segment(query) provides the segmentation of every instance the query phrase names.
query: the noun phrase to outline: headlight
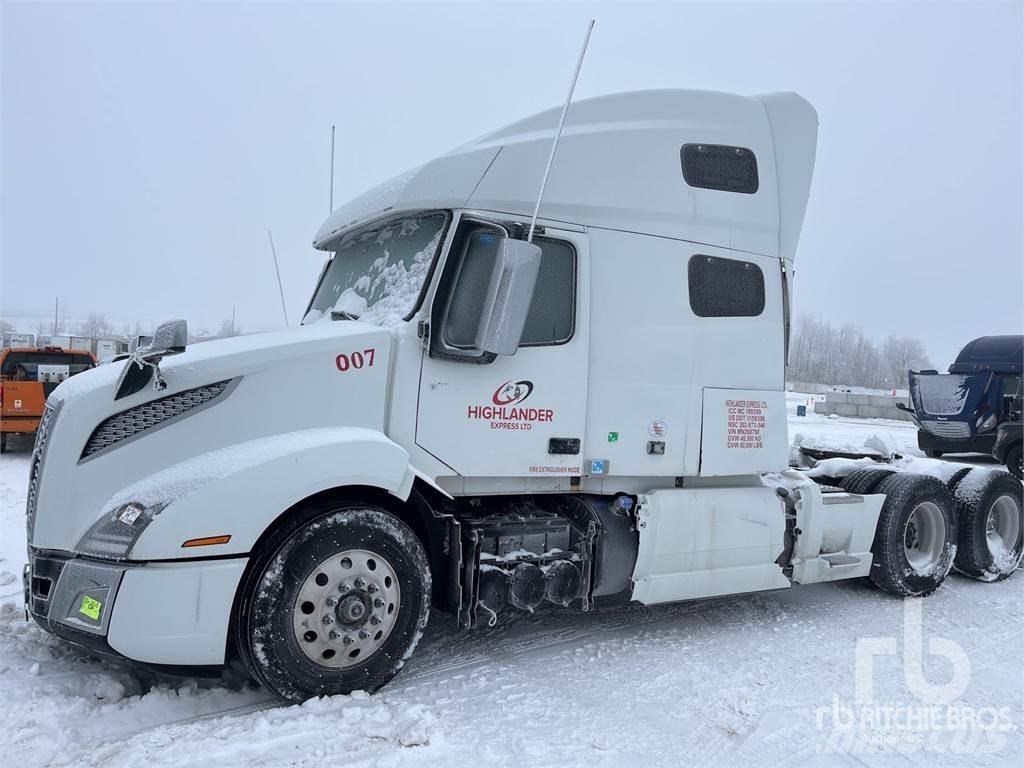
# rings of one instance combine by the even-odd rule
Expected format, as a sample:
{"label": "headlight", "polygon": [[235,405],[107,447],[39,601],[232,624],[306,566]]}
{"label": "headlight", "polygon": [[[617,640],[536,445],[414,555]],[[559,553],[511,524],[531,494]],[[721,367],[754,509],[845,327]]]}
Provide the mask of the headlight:
{"label": "headlight", "polygon": [[128,559],[135,543],[144,530],[165,505],[146,506],[135,501],[118,507],[111,512],[103,515],[82,537],[74,549],[79,553],[106,559],[123,560]]}
{"label": "headlight", "polygon": [[992,429],[997,425],[998,419],[995,414],[988,414],[990,415],[980,417],[976,423],[977,429],[980,432],[986,432]]}

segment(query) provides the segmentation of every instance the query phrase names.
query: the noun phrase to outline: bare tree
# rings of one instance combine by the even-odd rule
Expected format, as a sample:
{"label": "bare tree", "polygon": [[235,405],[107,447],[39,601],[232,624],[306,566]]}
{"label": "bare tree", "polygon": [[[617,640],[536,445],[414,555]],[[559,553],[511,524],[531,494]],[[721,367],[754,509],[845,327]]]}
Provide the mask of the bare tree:
{"label": "bare tree", "polygon": [[789,380],[812,383],[833,384],[879,388],[906,387],[908,370],[931,367],[926,351],[920,340],[909,337],[889,337],[881,346],[866,337],[861,327],[849,323],[837,328],[819,318],[804,315],[798,318],[795,324],[791,341],[789,367],[787,373]]}
{"label": "bare tree", "polygon": [[104,314],[98,313],[90,313],[85,321],[79,323],[76,329],[77,335],[84,337],[93,339],[108,338],[113,335],[113,328],[110,322],[108,322]]}

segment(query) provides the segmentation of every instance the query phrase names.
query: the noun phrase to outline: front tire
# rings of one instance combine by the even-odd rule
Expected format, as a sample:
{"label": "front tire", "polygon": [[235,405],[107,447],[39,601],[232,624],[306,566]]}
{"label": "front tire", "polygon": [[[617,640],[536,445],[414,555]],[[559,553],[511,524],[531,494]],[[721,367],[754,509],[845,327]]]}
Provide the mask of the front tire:
{"label": "front tire", "polygon": [[1024,501],[1021,483],[1003,472],[988,472],[974,470],[958,485],[955,495],[956,511],[961,526],[955,564],[957,572],[982,581],[998,581],[1009,577],[1018,567],[1024,554]]}
{"label": "front tire", "polygon": [[431,579],[427,557],[421,542],[407,525],[380,507],[356,503],[330,506],[293,532],[272,552],[264,552],[244,582],[236,624],[236,641],[247,669],[265,687],[286,700],[298,702],[314,696],[344,694],[357,690],[376,691],[396,675],[415,647],[427,623],[430,605]]}
{"label": "front tire", "polygon": [[1018,444],[1008,450],[1006,456],[1006,466],[1008,471],[1019,480],[1024,479],[1024,445]]}
{"label": "front tire", "polygon": [[870,575],[871,581],[882,590],[898,596],[926,596],[935,590],[945,579],[951,569],[956,551],[957,526],[952,497],[943,483],[935,478],[907,473],[896,473],[882,481],[875,492],[886,495],[878,520],[872,551],[874,557]]}

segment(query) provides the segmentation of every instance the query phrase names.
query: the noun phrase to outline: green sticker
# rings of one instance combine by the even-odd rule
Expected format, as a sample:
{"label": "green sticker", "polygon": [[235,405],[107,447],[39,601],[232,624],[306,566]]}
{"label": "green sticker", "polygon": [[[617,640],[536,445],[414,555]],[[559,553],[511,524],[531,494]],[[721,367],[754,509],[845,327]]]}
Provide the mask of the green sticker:
{"label": "green sticker", "polygon": [[618,442],[619,437],[619,433],[614,431],[608,433],[608,443],[614,443]]}
{"label": "green sticker", "polygon": [[102,604],[101,602],[87,595],[82,598],[79,612],[95,621],[99,620]]}

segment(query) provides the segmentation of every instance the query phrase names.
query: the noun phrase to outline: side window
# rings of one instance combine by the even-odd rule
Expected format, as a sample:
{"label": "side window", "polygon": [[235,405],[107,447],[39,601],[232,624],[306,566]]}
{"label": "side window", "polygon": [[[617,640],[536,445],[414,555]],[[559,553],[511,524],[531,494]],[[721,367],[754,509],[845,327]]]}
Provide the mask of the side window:
{"label": "side window", "polygon": [[528,314],[520,346],[554,345],[567,342],[572,336],[574,331],[575,297],[575,272],[576,252],[569,242],[535,236],[534,242],[542,248],[542,260],[533,297]]}
{"label": "side window", "polygon": [[[569,340],[574,332],[576,251],[568,242],[535,236],[534,242],[542,248],[542,260],[532,301],[528,312],[520,347],[561,344]],[[460,349],[472,349],[484,298],[496,258],[498,238],[496,231],[485,227],[479,227],[470,232],[462,241],[458,270],[451,293],[444,324],[444,341],[448,346]]]}
{"label": "side window", "polygon": [[748,194],[756,193],[759,185],[756,157],[751,150],[739,147],[704,144],[685,144],[681,150],[681,160],[684,179],[692,187]]}
{"label": "side window", "polygon": [[695,254],[688,262],[688,278],[689,300],[692,311],[699,317],[747,317],[758,316],[763,312],[765,304],[765,289],[763,273],[759,266],[751,262]]}

